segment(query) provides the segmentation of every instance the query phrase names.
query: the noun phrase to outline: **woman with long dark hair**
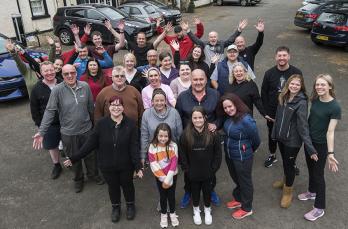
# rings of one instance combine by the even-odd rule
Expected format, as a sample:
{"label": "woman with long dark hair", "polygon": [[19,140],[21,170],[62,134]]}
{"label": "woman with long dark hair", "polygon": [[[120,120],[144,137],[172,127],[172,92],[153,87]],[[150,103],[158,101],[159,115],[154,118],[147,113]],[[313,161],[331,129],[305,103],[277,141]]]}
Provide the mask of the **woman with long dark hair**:
{"label": "woman with long dark hair", "polygon": [[236,186],[232,192],[233,200],[227,203],[227,208],[232,209],[239,208],[238,210],[232,213],[232,217],[236,219],[241,219],[250,215],[253,213],[252,209],[253,193],[252,170],[254,153],[260,145],[260,139],[255,121],[250,114],[248,108],[236,94],[226,94],[221,97],[220,107],[224,112],[226,116],[226,119],[223,125],[224,132],[226,133],[224,141],[225,159],[230,175]]}
{"label": "woman with long dark hair", "polygon": [[205,219],[205,224],[208,225],[212,224],[211,205],[212,179],[219,168],[221,164],[221,142],[219,136],[216,132],[212,133],[208,128],[207,116],[202,106],[194,106],[191,115],[191,120],[186,127],[180,139],[179,149],[179,153],[183,171],[187,174],[190,181],[191,191],[193,206],[193,219],[195,224],[199,225],[202,223],[199,204],[201,190],[203,194]]}

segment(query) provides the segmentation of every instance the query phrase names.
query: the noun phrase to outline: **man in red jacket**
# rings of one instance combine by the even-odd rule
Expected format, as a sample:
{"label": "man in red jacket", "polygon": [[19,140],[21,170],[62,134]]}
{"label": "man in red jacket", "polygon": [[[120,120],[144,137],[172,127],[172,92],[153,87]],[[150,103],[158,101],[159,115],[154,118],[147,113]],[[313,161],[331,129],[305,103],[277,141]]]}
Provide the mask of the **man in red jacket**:
{"label": "man in red jacket", "polygon": [[[175,35],[166,35],[164,39],[164,40],[171,48],[173,56],[174,56],[175,51],[171,46],[170,44],[172,40],[176,40],[179,43],[180,47],[179,54],[180,52],[180,60],[186,60],[188,56],[191,52],[194,46],[193,42],[187,34],[183,31],[181,26],[179,25],[178,25],[174,27],[174,31]],[[195,35],[199,38],[203,37],[204,31],[204,27],[199,18],[194,18],[194,24],[196,24],[196,31]],[[162,35],[163,29],[160,25],[160,22],[158,19],[157,24],[157,32]],[[181,24],[184,23],[188,23],[186,22],[181,22]]]}

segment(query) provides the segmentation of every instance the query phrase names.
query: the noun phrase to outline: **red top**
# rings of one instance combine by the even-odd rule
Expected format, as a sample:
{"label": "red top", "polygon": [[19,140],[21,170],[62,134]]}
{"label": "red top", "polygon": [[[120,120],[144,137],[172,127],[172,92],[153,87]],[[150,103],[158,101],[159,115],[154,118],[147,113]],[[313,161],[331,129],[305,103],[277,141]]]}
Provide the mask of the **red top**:
{"label": "red top", "polygon": [[[71,48],[73,49],[66,51],[61,54],[61,58],[63,61],[64,65],[68,63],[70,59],[75,52],[75,48]],[[80,40],[81,42],[81,44],[86,44],[86,43],[88,40],[88,35],[84,33]]]}
{"label": "red top", "polygon": [[81,76],[80,81],[84,81],[87,82],[91,90],[93,97],[93,101],[95,102],[97,96],[103,88],[112,84],[111,75],[112,68],[108,68],[110,69],[104,69],[103,72],[103,77],[105,77],[105,82],[103,86],[98,83],[100,82],[96,81],[96,83],[90,76],[87,80],[87,75],[86,73]]}

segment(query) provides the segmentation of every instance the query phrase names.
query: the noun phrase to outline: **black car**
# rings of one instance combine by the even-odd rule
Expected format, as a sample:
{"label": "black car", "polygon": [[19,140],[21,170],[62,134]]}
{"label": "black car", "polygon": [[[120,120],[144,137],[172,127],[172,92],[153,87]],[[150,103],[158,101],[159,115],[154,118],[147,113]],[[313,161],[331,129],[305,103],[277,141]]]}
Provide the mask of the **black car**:
{"label": "black car", "polygon": [[110,43],[114,43],[114,38],[110,31],[104,26],[104,22],[106,19],[110,21],[113,27],[117,30],[117,25],[120,20],[125,20],[125,35],[126,39],[133,39],[136,34],[140,32],[144,32],[148,38],[153,35],[153,31],[150,24],[142,20],[134,18],[130,18],[121,11],[111,6],[98,4],[85,4],[83,5],[64,7],[58,8],[57,12],[53,18],[53,26],[54,34],[60,38],[62,44],[68,45],[72,44],[74,39],[70,27],[73,23],[80,27],[80,33],[83,33],[83,28],[87,23],[91,24],[92,30],[91,32],[95,31],[99,31],[103,36],[103,41]]}
{"label": "black car", "polygon": [[159,13],[161,13],[165,21],[165,23],[172,22],[172,24],[178,24],[182,20],[182,16],[180,10],[177,9],[172,7],[172,8],[166,5],[161,2],[154,0],[146,0],[142,1],[138,0],[128,0],[124,3],[139,2],[150,5],[156,9]]}
{"label": "black car", "polygon": [[308,2],[308,4],[300,8],[296,13],[294,20],[294,24],[299,27],[309,29],[311,29],[313,24],[320,15],[320,14],[326,10],[331,9],[337,9],[348,3],[348,1],[340,0],[341,1],[323,0],[320,1],[316,0],[312,0]]}
{"label": "black car", "polygon": [[348,50],[348,7],[343,8],[336,10],[328,10],[322,13],[314,24],[311,33],[311,38],[314,43],[319,45],[322,44],[326,44],[344,47],[347,52]]}
{"label": "black car", "polygon": [[246,6],[255,5],[261,2],[261,0],[214,0],[215,3],[220,6],[224,5],[224,3],[238,3],[242,6]]}

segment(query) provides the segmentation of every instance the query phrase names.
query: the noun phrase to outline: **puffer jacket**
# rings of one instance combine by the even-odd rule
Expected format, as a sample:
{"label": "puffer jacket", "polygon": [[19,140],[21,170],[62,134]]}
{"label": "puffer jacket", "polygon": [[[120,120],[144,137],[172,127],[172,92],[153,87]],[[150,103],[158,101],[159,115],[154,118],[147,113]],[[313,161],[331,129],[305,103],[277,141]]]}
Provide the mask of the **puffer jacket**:
{"label": "puffer jacket", "polygon": [[308,107],[307,96],[301,92],[290,101],[286,101],[283,106],[279,104],[277,108],[274,126],[272,132],[272,138],[283,143],[285,145],[289,147],[301,147],[303,142],[307,150],[307,152],[311,155],[317,152],[316,151],[312,144],[309,134],[309,128],[307,118],[308,111]]}
{"label": "puffer jacket", "polygon": [[246,114],[242,119],[238,121],[234,121],[233,119],[229,118],[224,122],[223,128],[226,134],[224,141],[224,148],[226,156],[230,159],[242,161],[250,158],[253,156],[253,152],[259,147],[260,143],[260,139],[257,128],[255,120],[250,116],[252,115]]}

